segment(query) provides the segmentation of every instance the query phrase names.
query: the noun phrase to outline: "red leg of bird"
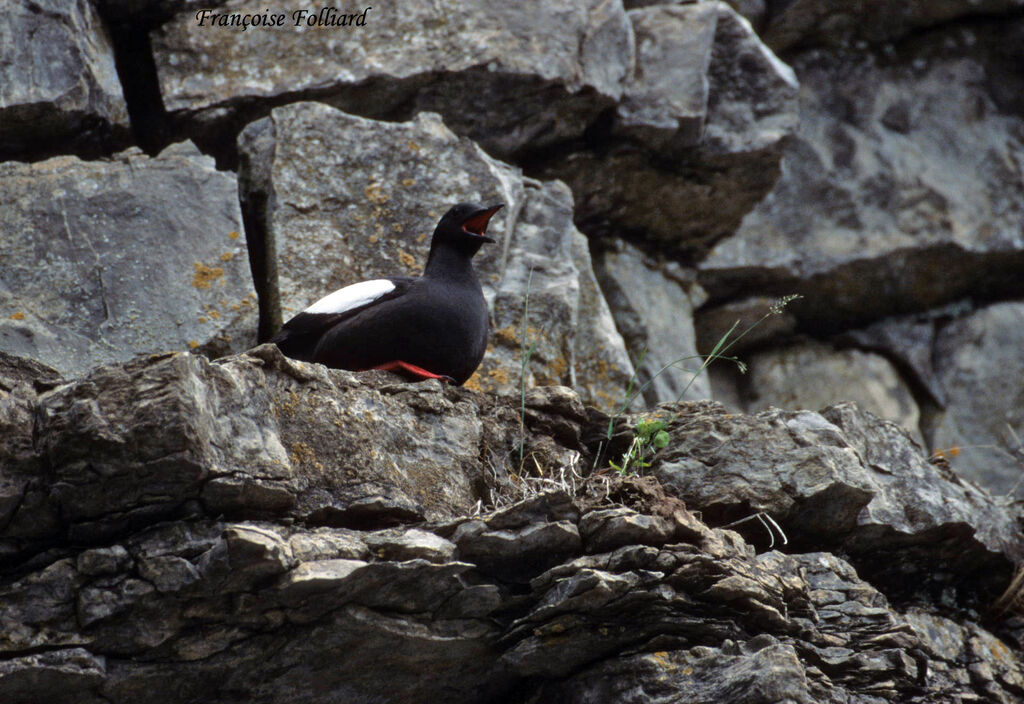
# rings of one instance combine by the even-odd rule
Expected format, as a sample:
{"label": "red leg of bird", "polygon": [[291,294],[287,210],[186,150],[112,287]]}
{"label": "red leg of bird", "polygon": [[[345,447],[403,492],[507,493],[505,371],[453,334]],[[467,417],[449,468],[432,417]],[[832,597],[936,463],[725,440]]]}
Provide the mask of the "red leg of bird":
{"label": "red leg of bird", "polygon": [[441,375],[430,372],[422,368],[400,360],[394,360],[371,368],[377,370],[390,371],[411,376],[413,378],[418,380],[433,379],[438,379],[447,383],[454,383],[453,379],[445,375]]}

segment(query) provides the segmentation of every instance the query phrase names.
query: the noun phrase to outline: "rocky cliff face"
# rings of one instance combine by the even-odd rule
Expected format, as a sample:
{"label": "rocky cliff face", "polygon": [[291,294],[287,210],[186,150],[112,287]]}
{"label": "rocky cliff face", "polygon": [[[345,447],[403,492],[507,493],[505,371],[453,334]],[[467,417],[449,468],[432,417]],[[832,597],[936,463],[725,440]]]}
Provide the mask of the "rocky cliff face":
{"label": "rocky cliff face", "polygon": [[[735,416],[708,400],[658,407],[672,440],[642,479],[599,470],[607,418],[562,386],[532,389],[521,416],[516,398],[427,383],[410,385],[382,373],[354,374],[288,360],[270,345],[212,363],[190,353],[171,353],[98,369],[67,384],[39,365],[4,357],[6,447],[0,547],[6,569],[0,601],[6,628],[1,641],[0,691],[5,701],[130,702],[254,701],[648,701],[652,691],[669,701],[929,701],[935,696],[1013,701],[1024,689],[1017,649],[1021,627],[987,611],[1024,553],[1024,542],[1012,511],[921,456],[918,446],[897,427],[846,404],[823,410]],[[623,452],[634,418],[617,418],[610,451]],[[758,510],[773,518],[784,534],[744,519]]]}
{"label": "rocky cliff face", "polygon": [[[1020,588],[1004,594],[1024,556],[1021,522],[1024,267],[1024,5],[1019,0],[933,1],[534,2],[524,6],[480,0],[314,9],[246,0],[13,0],[0,25],[0,605],[0,702],[666,701],[843,702],[1019,701],[1024,698]],[[419,273],[433,225],[448,204],[466,199],[507,204],[478,263],[493,321],[487,356],[465,389],[293,363],[262,342],[285,318],[335,287],[385,273]],[[722,360],[700,375],[701,359],[732,329],[729,350],[749,371]],[[644,444],[639,422],[664,424],[663,447]],[[624,454],[642,476],[619,476]],[[802,296],[772,313],[777,297]]]}

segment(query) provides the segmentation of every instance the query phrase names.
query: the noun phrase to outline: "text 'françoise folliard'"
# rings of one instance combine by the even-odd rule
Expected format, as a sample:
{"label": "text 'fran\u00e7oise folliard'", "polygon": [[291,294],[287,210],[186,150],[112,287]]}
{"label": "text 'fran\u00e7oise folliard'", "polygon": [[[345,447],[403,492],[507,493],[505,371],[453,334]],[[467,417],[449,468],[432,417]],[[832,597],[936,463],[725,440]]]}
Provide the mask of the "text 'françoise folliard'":
{"label": "text 'fran\u00e7oise folliard'", "polygon": [[218,12],[207,9],[199,10],[195,15],[196,25],[203,27],[236,27],[244,31],[250,28],[270,28],[290,26],[329,27],[366,26],[367,16],[372,7],[368,5],[361,13],[346,13],[332,7],[321,7],[318,11],[299,9],[289,12],[279,12],[268,9],[260,13]]}

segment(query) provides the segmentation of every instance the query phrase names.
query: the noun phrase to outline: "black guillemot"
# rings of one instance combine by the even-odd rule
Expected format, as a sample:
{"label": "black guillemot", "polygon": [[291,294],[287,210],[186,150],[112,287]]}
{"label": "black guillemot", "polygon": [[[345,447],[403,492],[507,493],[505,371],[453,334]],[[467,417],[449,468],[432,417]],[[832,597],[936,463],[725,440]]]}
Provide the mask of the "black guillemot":
{"label": "black guillemot", "polygon": [[475,372],[484,355],[489,324],[487,306],[471,261],[483,243],[495,242],[484,233],[489,221],[502,204],[486,208],[465,202],[452,207],[437,223],[422,277],[396,277],[368,280],[345,287],[325,296],[286,322],[273,341],[285,355],[300,360],[321,363],[329,367],[359,371],[374,369],[390,370],[415,379],[435,378],[461,385]]}

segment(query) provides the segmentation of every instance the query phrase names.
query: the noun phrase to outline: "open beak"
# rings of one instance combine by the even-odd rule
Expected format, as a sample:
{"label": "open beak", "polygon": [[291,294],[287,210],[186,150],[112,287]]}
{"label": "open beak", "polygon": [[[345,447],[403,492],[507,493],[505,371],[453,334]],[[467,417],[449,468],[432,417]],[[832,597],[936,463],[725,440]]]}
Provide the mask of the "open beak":
{"label": "open beak", "polygon": [[475,212],[462,223],[462,229],[467,232],[475,235],[486,242],[494,243],[496,241],[485,234],[487,225],[494,214],[503,207],[503,204],[498,204]]}

